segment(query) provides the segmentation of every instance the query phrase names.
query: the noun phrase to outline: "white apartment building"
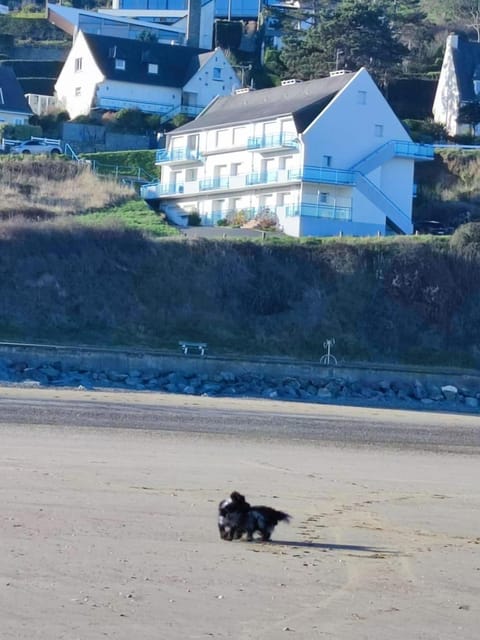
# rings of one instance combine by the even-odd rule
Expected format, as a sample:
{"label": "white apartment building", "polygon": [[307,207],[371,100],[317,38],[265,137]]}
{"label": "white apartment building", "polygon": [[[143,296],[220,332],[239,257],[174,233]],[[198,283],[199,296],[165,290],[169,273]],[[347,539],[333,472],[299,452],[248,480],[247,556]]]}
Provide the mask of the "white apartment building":
{"label": "white apartment building", "polygon": [[290,80],[275,88],[256,91],[240,90],[234,95],[217,98],[193,121],[167,134],[166,148],[157,152],[157,162],[161,167],[161,181],[143,186],[141,195],[153,208],[164,212],[172,223],[185,227],[189,213],[198,212],[204,225],[213,225],[232,212],[241,212],[250,219],[265,211],[276,215],[280,228],[290,236],[328,236],[342,234],[360,236],[395,233],[409,234],[413,230],[411,217],[415,160],[432,159],[432,147],[414,143],[365,69],[355,73],[337,72],[326,78],[299,83]]}

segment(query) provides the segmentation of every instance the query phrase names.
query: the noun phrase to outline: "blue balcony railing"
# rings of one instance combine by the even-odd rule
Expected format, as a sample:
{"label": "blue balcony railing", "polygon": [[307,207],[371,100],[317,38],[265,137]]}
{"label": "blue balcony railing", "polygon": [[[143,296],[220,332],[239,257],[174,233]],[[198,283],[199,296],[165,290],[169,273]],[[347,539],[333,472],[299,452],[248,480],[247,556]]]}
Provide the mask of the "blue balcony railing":
{"label": "blue balcony railing", "polygon": [[140,194],[143,199],[155,199],[158,197],[177,194],[182,194],[184,190],[184,184],[164,184],[160,182],[153,182],[142,185],[140,189]]}
{"label": "blue balcony railing", "polygon": [[250,174],[246,175],[246,185],[250,186],[253,185],[270,183],[277,182],[278,176],[278,172],[257,172]]}
{"label": "blue balcony railing", "polygon": [[225,189],[229,187],[229,177],[215,177],[215,178],[204,180],[199,180],[199,190],[202,191],[212,190],[219,189]]}
{"label": "blue balcony railing", "polygon": [[400,156],[428,160],[434,158],[434,147],[431,145],[405,141],[394,141],[395,154]]}
{"label": "blue balcony railing", "polygon": [[298,137],[297,139],[293,133],[280,133],[279,134],[257,137],[252,137],[248,138],[247,145],[247,149],[258,149],[279,148],[283,147],[294,148],[298,147]]}
{"label": "blue balcony railing", "polygon": [[195,161],[201,160],[201,155],[198,150],[194,150],[186,148],[182,148],[180,149],[161,149],[156,152],[156,163],[158,164],[166,162],[170,162]]}
{"label": "blue balcony railing", "polygon": [[328,184],[355,185],[355,172],[351,171],[336,169],[314,167],[310,166],[306,166],[303,171],[295,170],[289,171],[288,176],[290,180],[301,180],[309,182],[315,182]]}
{"label": "blue balcony railing", "polygon": [[302,205],[290,205],[285,208],[285,216],[290,217],[305,216],[330,219],[350,221],[352,218],[352,207],[322,204],[304,204]]}

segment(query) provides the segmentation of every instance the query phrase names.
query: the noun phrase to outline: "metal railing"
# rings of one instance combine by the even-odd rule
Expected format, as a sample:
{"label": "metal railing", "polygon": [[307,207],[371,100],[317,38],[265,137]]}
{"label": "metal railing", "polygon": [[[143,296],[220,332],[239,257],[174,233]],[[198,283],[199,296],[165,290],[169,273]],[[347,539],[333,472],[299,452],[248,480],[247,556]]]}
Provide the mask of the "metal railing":
{"label": "metal railing", "polygon": [[247,149],[275,148],[284,147],[294,148],[298,147],[299,141],[294,134],[288,133],[277,133],[279,134],[257,137],[250,137],[247,141]]}
{"label": "metal railing", "polygon": [[316,204],[290,205],[285,207],[284,210],[286,217],[293,217],[304,216],[339,220],[352,221],[352,207],[323,204],[319,203],[318,205]]}
{"label": "metal railing", "polygon": [[306,166],[303,170],[292,170],[288,172],[289,179],[294,180],[300,180],[308,182],[315,182],[328,184],[355,185],[355,172],[346,170],[339,169],[323,168],[310,166]]}
{"label": "metal railing", "polygon": [[202,191],[220,189],[224,189],[229,187],[229,177],[216,177],[211,179],[201,180],[199,182],[199,190]]}
{"label": "metal railing", "polygon": [[190,161],[194,161],[201,160],[202,157],[198,150],[196,150],[185,148],[180,149],[161,149],[156,152],[156,158],[155,162],[158,164],[165,162]]}

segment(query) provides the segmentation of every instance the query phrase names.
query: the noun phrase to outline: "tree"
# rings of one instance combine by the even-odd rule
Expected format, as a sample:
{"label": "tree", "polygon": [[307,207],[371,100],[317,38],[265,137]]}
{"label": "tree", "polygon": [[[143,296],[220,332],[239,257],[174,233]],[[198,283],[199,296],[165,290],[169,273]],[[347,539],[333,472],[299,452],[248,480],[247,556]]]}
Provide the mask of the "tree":
{"label": "tree", "polygon": [[480,102],[475,101],[473,102],[469,102],[461,106],[459,110],[458,118],[458,122],[470,125],[472,134],[474,134],[476,125],[480,122]]}
{"label": "tree", "polygon": [[281,51],[280,58],[290,76],[308,79],[325,75],[334,68],[348,68],[352,71],[364,66],[382,82],[387,71],[400,64],[404,56],[408,54],[408,50],[400,41],[391,18],[391,3],[381,2],[372,3],[368,0],[341,0],[338,4],[320,10],[318,24],[306,30],[294,32],[286,37],[284,47]]}
{"label": "tree", "polygon": [[444,20],[458,24],[472,30],[476,33],[477,41],[480,42],[480,0],[429,0],[428,5],[432,10],[438,13]]}

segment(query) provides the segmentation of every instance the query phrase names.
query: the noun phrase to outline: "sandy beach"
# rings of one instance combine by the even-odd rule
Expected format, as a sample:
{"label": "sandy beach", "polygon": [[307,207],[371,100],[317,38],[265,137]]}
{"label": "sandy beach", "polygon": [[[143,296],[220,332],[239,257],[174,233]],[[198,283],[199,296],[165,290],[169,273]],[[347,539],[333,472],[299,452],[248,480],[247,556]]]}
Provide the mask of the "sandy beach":
{"label": "sandy beach", "polygon": [[[129,640],[220,638],[273,640],[282,637],[299,639],[384,640],[477,639],[480,622],[480,469],[478,455],[325,444],[296,439],[148,430],[56,424],[53,407],[51,425],[12,422],[0,424],[0,492],[1,500],[0,611],[2,640],[96,640],[102,638]],[[252,504],[268,504],[292,514],[292,524],[279,524],[270,543],[226,542],[219,539],[216,523],[217,504],[234,489],[242,491]],[[367,410],[358,412],[357,421],[369,420]],[[226,415],[230,405],[214,400]],[[418,414],[419,425],[428,418]]]}

